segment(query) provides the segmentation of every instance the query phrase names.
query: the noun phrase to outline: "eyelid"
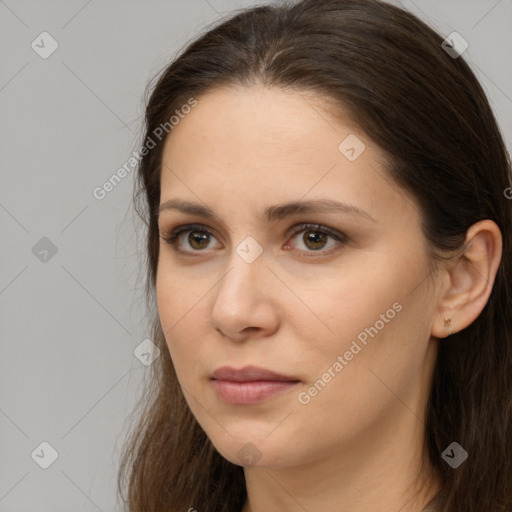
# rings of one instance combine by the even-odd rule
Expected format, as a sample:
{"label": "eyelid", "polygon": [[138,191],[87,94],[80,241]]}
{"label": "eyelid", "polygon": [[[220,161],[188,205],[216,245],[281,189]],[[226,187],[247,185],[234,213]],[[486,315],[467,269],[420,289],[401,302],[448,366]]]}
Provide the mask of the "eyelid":
{"label": "eyelid", "polygon": [[[308,251],[300,250],[297,252],[308,254],[306,257],[320,256],[327,256],[340,249],[340,246],[344,245],[348,242],[348,238],[346,234],[323,224],[303,222],[296,224],[287,230],[286,238],[287,236],[286,247],[289,247],[288,240],[293,237],[302,232],[308,231],[317,231],[325,233],[328,237],[333,239],[338,242],[334,248]],[[160,233],[160,237],[178,253],[195,256],[200,256],[204,253],[208,253],[209,249],[203,250],[193,250],[195,251],[184,250],[178,247],[178,238],[185,233],[194,231],[207,233],[217,239],[212,229],[202,224],[195,223],[179,225],[171,229],[165,236]]]}
{"label": "eyelid", "polygon": [[[298,234],[308,231],[315,231],[324,233],[330,238],[336,240],[337,244],[333,247],[327,249],[303,251],[305,250],[298,250],[305,257],[315,257],[329,256],[337,251],[348,242],[348,237],[342,232],[319,223],[304,223],[299,223],[291,228],[291,233],[287,236],[294,237]],[[288,243],[285,247],[289,247]]]}
{"label": "eyelid", "polygon": [[329,227],[325,225],[317,223],[311,223],[305,222],[294,225],[289,231],[289,236],[294,236],[299,233],[304,231],[311,230],[317,230],[323,232],[329,236],[336,239],[344,240],[348,237],[345,234],[335,229]]}
{"label": "eyelid", "polygon": [[178,241],[179,237],[188,232],[203,232],[217,239],[213,232],[214,230],[201,224],[195,223],[183,224],[169,230],[165,235],[165,236],[160,233],[160,238],[161,238],[178,253],[195,256],[199,256],[203,253],[209,252],[206,250],[198,250],[194,251],[184,250],[178,247]]}

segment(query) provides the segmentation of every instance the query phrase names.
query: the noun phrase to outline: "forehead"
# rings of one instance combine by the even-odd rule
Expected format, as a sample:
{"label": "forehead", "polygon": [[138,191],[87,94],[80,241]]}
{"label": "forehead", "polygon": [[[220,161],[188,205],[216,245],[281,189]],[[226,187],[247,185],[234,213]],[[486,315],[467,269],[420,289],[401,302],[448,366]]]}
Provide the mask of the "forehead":
{"label": "forehead", "polygon": [[[348,116],[343,116],[343,125],[335,121],[333,113],[334,104],[307,91],[295,91],[278,88],[268,88],[258,84],[245,87],[216,88],[197,98],[198,105],[174,129],[166,142],[166,149],[170,146],[174,153],[185,141],[188,147],[195,143],[194,157],[204,157],[207,149],[210,156],[221,159],[223,155],[232,155],[249,160],[257,156],[259,162],[268,155],[276,157],[284,153],[289,158],[301,160],[295,151],[305,152],[326,149],[330,144],[331,154],[338,158],[338,144],[343,136],[360,130],[350,120]],[[266,153],[260,152],[265,147]]]}
{"label": "forehead", "polygon": [[161,202],[173,197],[180,196],[208,203],[208,198],[217,199],[220,207],[226,200],[234,201],[233,193],[250,201],[260,201],[259,210],[266,200],[276,202],[298,199],[305,196],[309,199],[329,194],[339,200],[358,205],[371,212],[373,216],[386,215],[384,203],[396,202],[397,189],[385,172],[386,156],[350,118],[336,117],[328,110],[331,105],[313,94],[254,85],[242,88],[217,88],[197,98],[197,106],[176,125],[166,140],[162,161]]}

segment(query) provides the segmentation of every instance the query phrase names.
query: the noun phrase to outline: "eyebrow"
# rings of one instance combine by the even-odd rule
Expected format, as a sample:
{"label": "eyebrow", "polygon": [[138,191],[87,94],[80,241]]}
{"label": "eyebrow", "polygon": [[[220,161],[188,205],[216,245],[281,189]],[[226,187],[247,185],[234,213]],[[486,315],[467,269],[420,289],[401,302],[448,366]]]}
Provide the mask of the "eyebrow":
{"label": "eyebrow", "polygon": [[[296,201],[269,206],[263,211],[263,215],[270,222],[280,220],[293,215],[335,211],[350,215],[357,216],[376,223],[377,221],[366,211],[356,206],[330,199],[323,199],[319,200]],[[159,206],[158,214],[166,210],[177,210],[183,213],[200,216],[209,219],[215,220],[222,223],[222,219],[209,207],[203,204],[175,199],[169,199]]]}

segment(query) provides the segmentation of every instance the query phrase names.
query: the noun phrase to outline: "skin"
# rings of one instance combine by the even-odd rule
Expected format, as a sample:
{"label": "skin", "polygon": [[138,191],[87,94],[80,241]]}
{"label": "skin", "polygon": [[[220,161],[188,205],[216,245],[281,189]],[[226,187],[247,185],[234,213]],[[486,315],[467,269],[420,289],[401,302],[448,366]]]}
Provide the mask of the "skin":
{"label": "skin", "polygon": [[[439,344],[450,333],[442,320],[450,315],[453,333],[472,323],[486,304],[501,254],[500,230],[490,220],[471,227],[468,250],[432,273],[429,265],[417,202],[386,175],[386,155],[348,117],[335,119],[320,99],[309,94],[254,86],[235,89],[219,88],[198,98],[198,105],[171,131],[164,148],[160,204],[174,198],[210,206],[220,220],[164,208],[159,217],[160,249],[156,287],[158,312],[177,375],[192,412],[221,455],[235,464],[244,465],[240,456],[251,442],[258,454],[253,465],[244,467],[248,496],[242,512],[329,511],[364,512],[421,511],[437,492],[440,482],[432,470],[423,442],[426,399]],[[224,402],[214,391],[210,378],[215,369],[226,364],[238,368],[252,364],[300,379],[300,384],[259,404],[234,405]],[[302,213],[269,222],[262,213],[266,207],[289,201],[331,199],[357,206],[374,219],[343,212]],[[388,321],[343,367],[307,404],[299,402],[298,393],[308,391],[348,350],[361,332],[377,323],[384,313]],[[316,223],[346,235],[345,244],[328,237],[308,244],[307,229],[290,230],[302,223]],[[212,233],[205,241],[182,233],[175,247],[165,241],[173,227],[196,222]],[[337,147],[349,134],[356,135],[367,148],[352,162]],[[249,264],[236,249],[250,235],[264,251]],[[397,302],[402,307],[391,320],[385,314]]]}

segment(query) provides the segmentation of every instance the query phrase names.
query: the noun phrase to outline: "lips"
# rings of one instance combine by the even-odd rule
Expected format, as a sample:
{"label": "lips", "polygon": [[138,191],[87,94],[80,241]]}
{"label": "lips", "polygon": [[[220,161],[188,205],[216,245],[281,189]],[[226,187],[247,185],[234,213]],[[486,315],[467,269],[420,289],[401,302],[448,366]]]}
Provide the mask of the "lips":
{"label": "lips", "polygon": [[274,395],[293,388],[301,381],[295,377],[282,375],[267,369],[251,366],[247,366],[238,370],[228,366],[224,366],[216,370],[212,374],[212,384],[219,397],[229,404],[236,405],[247,405],[260,403],[268,399]]}
{"label": "lips", "polygon": [[281,375],[273,371],[255,366],[246,366],[238,370],[229,366],[224,366],[219,368],[212,373],[212,378],[218,380],[224,380],[237,382],[260,381],[293,381],[297,382],[300,380],[296,378],[297,377]]}

